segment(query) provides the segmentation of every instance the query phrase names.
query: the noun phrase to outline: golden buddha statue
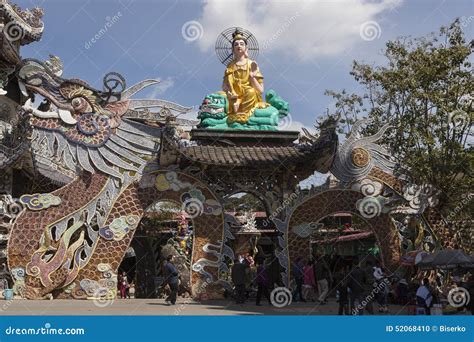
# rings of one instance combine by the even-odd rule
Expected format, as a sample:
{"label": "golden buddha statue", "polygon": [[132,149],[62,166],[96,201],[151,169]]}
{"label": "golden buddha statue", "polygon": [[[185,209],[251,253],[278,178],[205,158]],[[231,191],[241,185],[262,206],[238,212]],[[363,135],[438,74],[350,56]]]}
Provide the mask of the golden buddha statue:
{"label": "golden buddha statue", "polygon": [[223,85],[223,90],[226,94],[229,102],[228,117],[228,122],[247,123],[249,118],[253,113],[255,109],[265,108],[270,105],[262,100],[262,94],[264,90],[263,77],[256,62],[248,58],[248,53],[247,40],[237,29],[233,34],[232,45],[233,59],[228,65],[225,71]]}
{"label": "golden buddha statue", "polygon": [[227,66],[224,74],[222,90],[207,95],[199,108],[198,117],[201,120],[197,128],[224,130],[232,129],[237,130],[278,130],[279,121],[289,114],[289,104],[276,94],[275,90],[268,90],[264,102],[263,97],[264,88],[263,77],[256,62],[249,57],[255,58],[258,52],[258,44],[255,37],[248,31],[241,28],[231,27],[222,32],[218,37],[216,43],[216,52],[220,61]]}

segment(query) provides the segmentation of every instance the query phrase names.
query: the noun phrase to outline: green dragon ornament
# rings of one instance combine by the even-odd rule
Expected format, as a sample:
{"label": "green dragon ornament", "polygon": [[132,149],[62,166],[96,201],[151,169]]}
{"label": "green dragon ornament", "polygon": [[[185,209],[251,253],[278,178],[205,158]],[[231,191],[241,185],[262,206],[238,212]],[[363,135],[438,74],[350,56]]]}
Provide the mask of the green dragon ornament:
{"label": "green dragon ornament", "polygon": [[225,93],[221,91],[207,95],[204,99],[199,109],[198,116],[200,120],[199,128],[212,129],[222,129],[226,130],[230,129],[245,130],[278,130],[278,126],[280,119],[287,116],[289,112],[289,104],[276,94],[275,90],[269,90],[266,95],[266,103],[260,108],[256,108],[246,123],[232,122],[228,121],[229,102]]}

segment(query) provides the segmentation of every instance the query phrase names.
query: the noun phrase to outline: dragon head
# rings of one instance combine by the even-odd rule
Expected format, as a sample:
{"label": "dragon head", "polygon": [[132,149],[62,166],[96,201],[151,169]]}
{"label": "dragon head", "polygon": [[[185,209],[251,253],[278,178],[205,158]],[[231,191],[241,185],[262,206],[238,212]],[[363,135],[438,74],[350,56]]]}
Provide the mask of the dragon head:
{"label": "dragon head", "polygon": [[277,130],[280,119],[286,117],[289,113],[289,107],[288,103],[278,96],[274,90],[268,90],[266,97],[266,103],[261,102],[252,110],[252,114],[246,123],[228,121],[228,117],[229,109],[229,102],[224,92],[217,92],[206,96],[203,101],[199,109],[198,116],[200,120],[199,128],[210,129],[216,129],[261,130]]}
{"label": "dragon head", "polygon": [[[121,122],[121,118],[128,109],[129,101],[120,99],[126,83],[121,76],[115,73],[107,74],[104,80],[105,91],[96,90],[83,81],[77,80],[65,80],[60,77],[62,71],[57,61],[44,63],[28,58],[19,72],[20,89],[28,98],[31,93],[43,96],[46,100],[37,108],[33,107],[30,99],[22,106],[25,110],[33,115],[32,125],[54,130],[58,128],[69,140],[95,146],[100,144],[110,136],[110,130],[119,126]],[[118,86],[122,88],[117,91]]]}
{"label": "dragon head", "polygon": [[200,123],[200,127],[204,127],[213,126],[219,123],[225,123],[227,119],[228,111],[228,103],[227,98],[224,92],[217,92],[206,96],[203,101],[199,109],[198,117],[201,121]]}
{"label": "dragon head", "polygon": [[[54,181],[66,184],[78,171],[83,170],[93,173],[98,172],[123,180],[126,173],[138,175],[152,155],[157,152],[161,128],[142,124],[150,121],[159,122],[167,120],[175,113],[185,113],[191,109],[167,101],[155,99],[131,99],[130,97],[144,88],[160,82],[156,80],[144,80],[126,90],[124,77],[116,73],[109,73],[103,78],[104,90],[95,89],[82,80],[61,78],[62,64],[58,57],[51,57],[49,61],[43,62],[33,59],[24,59],[18,74],[19,88],[28,100],[22,106],[26,112],[31,114],[30,122],[33,129],[32,145],[34,157],[37,165],[41,165],[48,178],[63,177]],[[36,109],[32,104],[32,100],[37,94],[45,99]],[[160,108],[160,113],[150,111],[149,108]],[[66,178],[60,174],[67,174]]]}

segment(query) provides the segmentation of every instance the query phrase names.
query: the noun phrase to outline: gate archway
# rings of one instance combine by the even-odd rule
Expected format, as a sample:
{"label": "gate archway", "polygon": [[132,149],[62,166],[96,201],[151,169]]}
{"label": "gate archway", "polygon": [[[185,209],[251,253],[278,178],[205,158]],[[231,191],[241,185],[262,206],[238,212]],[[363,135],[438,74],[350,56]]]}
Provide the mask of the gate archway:
{"label": "gate archway", "polygon": [[[106,223],[110,225],[116,219],[134,216],[139,220],[143,217],[144,210],[154,202],[163,201],[170,201],[180,203],[182,207],[191,217],[193,221],[194,233],[191,274],[191,287],[193,298],[202,299],[218,297],[223,287],[218,285],[219,271],[222,261],[221,250],[225,241],[224,232],[224,216],[221,205],[214,194],[206,185],[196,178],[184,173],[164,170],[153,172],[143,176],[140,182],[136,182],[130,186],[118,196],[113,207],[107,218]],[[99,239],[95,252],[99,257],[93,260],[82,269],[75,281],[78,285],[73,292],[74,298],[84,298],[88,292],[83,285],[92,281],[101,281],[100,265],[109,265],[112,272],[116,273],[119,265],[124,257],[134,235],[133,228],[126,236],[118,240]]]}
{"label": "gate archway", "polygon": [[[346,189],[330,189],[315,195],[309,198],[297,206],[290,216],[286,237],[288,248],[288,265],[292,265],[292,261],[299,257],[306,258],[310,255],[310,245],[308,240],[312,229],[311,224],[317,223],[325,217],[334,213],[341,212],[347,212],[359,216],[356,203],[364,198],[364,195],[359,192]],[[381,251],[381,257],[386,267],[391,270],[395,269],[399,261],[400,256],[399,247],[399,240],[397,230],[391,218],[388,214],[382,214],[369,218],[363,218],[374,233],[378,245]],[[291,278],[291,267],[289,267],[288,278],[288,285]]]}

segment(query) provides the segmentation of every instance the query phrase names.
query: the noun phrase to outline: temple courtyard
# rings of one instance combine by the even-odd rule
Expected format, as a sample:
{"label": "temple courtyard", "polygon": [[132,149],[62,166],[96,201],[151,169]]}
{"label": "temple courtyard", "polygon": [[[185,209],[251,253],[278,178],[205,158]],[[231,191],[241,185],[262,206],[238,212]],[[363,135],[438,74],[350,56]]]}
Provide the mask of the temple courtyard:
{"label": "temple courtyard", "polygon": [[[260,306],[256,306],[253,301],[242,305],[224,300],[217,300],[200,303],[186,299],[179,298],[176,305],[168,306],[163,299],[138,299],[128,300],[117,299],[112,302],[96,303],[91,300],[56,300],[52,301],[38,300],[17,300],[4,302],[0,309],[0,315],[38,315],[42,316],[57,315],[155,315],[166,315],[171,316],[176,315],[337,315],[338,309],[338,304],[333,298],[325,305],[320,305],[313,303],[293,303],[289,306],[282,308],[273,307],[265,302]],[[407,315],[409,311],[408,306],[394,305],[389,305],[389,315]],[[463,314],[461,311],[456,314]]]}

